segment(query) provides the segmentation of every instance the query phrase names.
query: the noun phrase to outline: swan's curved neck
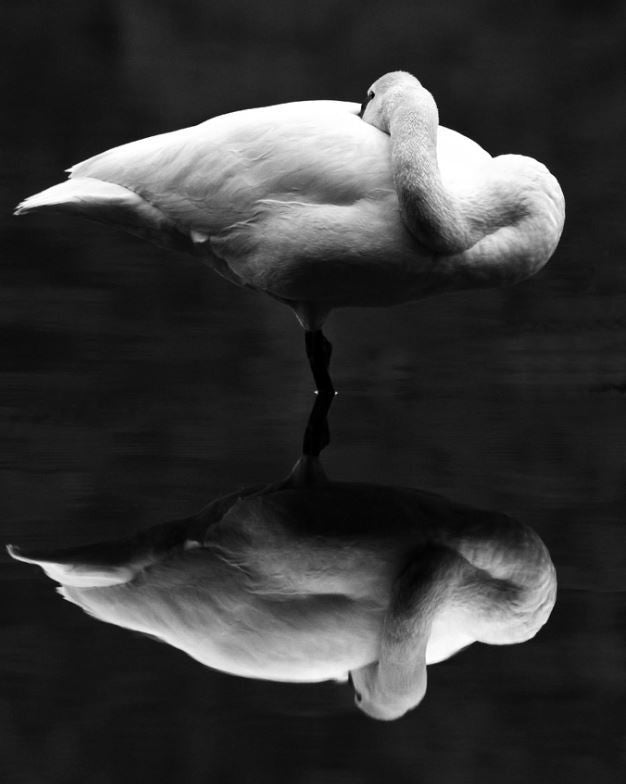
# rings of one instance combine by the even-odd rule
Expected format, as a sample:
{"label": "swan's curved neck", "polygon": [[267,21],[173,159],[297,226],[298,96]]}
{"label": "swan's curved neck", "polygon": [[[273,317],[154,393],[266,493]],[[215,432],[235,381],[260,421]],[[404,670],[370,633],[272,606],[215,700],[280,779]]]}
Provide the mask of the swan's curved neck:
{"label": "swan's curved neck", "polygon": [[506,155],[491,159],[474,184],[471,195],[455,193],[445,188],[437,161],[438,113],[435,102],[429,92],[419,86],[389,96],[385,120],[390,135],[392,172],[405,225],[417,240],[438,256],[437,273],[444,282],[453,277],[459,288],[503,285],[519,281],[538,271],[549,259],[557,246],[563,227],[565,215],[563,194],[557,181],[542,164],[526,156]]}
{"label": "swan's curved neck", "polygon": [[430,93],[419,87],[390,105],[388,117],[388,126],[391,142],[392,167],[394,180],[403,217],[408,229],[422,244],[437,253],[448,254],[460,252],[470,247],[478,238],[469,221],[464,215],[462,207],[444,187],[437,163],[437,138],[439,117],[436,104]]}

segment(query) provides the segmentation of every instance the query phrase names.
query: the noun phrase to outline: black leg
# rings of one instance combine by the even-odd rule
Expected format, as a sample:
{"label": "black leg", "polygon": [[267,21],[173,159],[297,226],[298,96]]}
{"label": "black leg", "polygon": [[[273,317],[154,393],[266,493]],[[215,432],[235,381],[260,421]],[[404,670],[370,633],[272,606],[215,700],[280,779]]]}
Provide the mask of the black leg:
{"label": "black leg", "polygon": [[305,343],[307,355],[318,393],[333,397],[335,392],[329,373],[329,367],[332,350],[332,345],[326,338],[321,330],[308,330],[305,334]]}
{"label": "black leg", "polygon": [[334,393],[330,394],[322,392],[318,392],[306,426],[303,442],[302,451],[303,455],[309,457],[318,457],[323,449],[330,443],[330,436],[327,418],[328,412],[334,398]]}

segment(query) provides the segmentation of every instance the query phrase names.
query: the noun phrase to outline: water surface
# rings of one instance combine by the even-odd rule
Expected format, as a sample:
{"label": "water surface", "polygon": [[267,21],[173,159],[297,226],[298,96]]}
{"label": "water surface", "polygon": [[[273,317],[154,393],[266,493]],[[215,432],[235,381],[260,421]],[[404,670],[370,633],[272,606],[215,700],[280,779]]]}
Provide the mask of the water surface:
{"label": "water surface", "polygon": [[[608,72],[599,77],[588,63],[608,63],[620,40],[617,10],[611,25],[589,11],[586,30],[559,9],[527,11],[505,33],[483,2],[478,50],[471,58],[439,11],[423,12],[417,42],[344,2],[340,39],[316,12],[301,20],[313,38],[294,38],[286,18],[266,32],[277,51],[261,77],[249,26],[193,25],[210,11],[195,10],[186,26],[143,4],[69,4],[67,16],[55,18],[36,2],[4,11],[12,37],[2,56],[17,59],[27,47],[33,58],[8,87],[15,126],[3,132],[9,156],[3,159],[0,383],[2,432],[0,541],[50,548],[112,538],[195,512],[218,495],[285,476],[297,457],[313,394],[300,329],[290,311],[248,291],[238,290],[197,263],[92,224],[59,217],[10,218],[12,204],[58,179],[63,166],[118,142],[202,119],[213,112],[306,96],[360,98],[353,90],[397,64],[379,52],[381,35],[411,70],[423,69],[454,125],[455,117],[494,151],[523,150],[547,159],[562,180],[568,203],[567,231],[553,261],[537,277],[509,290],[460,294],[384,311],[340,311],[328,323],[338,395],[330,416],[332,439],[323,462],[332,479],[416,487],[477,507],[501,510],[533,526],[550,550],[560,580],[557,603],[548,625],[529,643],[503,648],[478,645],[429,670],[429,692],[420,707],[396,723],[372,722],[356,710],[347,684],[291,685],[240,679],[211,671],[156,641],[94,621],[60,598],[40,571],[1,557],[0,721],[6,782],[34,784],[161,782],[435,782],[617,781],[624,705],[624,441],[626,406],[623,191],[606,184],[605,157],[617,171],[622,137]],[[201,105],[196,98],[208,72],[220,78]],[[535,107],[526,124],[514,121],[514,105]],[[492,110],[478,117],[476,83]],[[337,85],[337,62],[348,75]],[[309,40],[325,43],[317,55]]]}

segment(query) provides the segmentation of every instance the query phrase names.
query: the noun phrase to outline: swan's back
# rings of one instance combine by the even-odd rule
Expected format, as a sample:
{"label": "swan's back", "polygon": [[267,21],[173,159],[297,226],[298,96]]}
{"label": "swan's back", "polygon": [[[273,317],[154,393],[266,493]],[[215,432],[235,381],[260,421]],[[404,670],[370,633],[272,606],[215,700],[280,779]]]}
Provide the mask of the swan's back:
{"label": "swan's back", "polygon": [[353,105],[335,101],[310,101],[243,110],[213,118],[196,126],[136,141],[106,151],[72,167],[71,177],[91,177],[113,182],[141,192],[149,199],[175,211],[183,201],[202,203],[209,211],[206,228],[217,226],[212,212],[230,208],[247,214],[250,205],[262,198],[299,194],[301,198],[318,203],[350,203],[369,196],[374,188],[393,188],[385,155],[387,140],[383,134],[360,120],[351,109]]}
{"label": "swan's back", "polygon": [[[388,136],[359,119],[356,104],[337,101],[305,101],[239,111],[210,119],[199,125],[147,138],[116,147],[77,164],[70,169],[71,177],[89,177],[116,183],[135,191],[174,214],[180,209],[181,222],[189,218],[194,205],[201,204],[209,213],[198,216],[208,229],[224,225],[217,215],[247,214],[251,205],[261,199],[286,197],[324,205],[346,205],[365,199],[377,200],[383,195],[395,194],[389,162],[390,149]],[[469,176],[490,157],[480,146],[455,131],[440,127],[438,144],[440,165],[446,184],[451,186]]]}

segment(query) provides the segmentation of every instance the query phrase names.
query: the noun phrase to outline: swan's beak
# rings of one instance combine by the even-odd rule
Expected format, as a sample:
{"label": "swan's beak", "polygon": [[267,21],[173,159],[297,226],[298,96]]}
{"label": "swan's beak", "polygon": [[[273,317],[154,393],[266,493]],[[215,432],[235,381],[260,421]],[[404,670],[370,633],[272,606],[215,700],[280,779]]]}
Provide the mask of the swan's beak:
{"label": "swan's beak", "polygon": [[374,96],[372,92],[368,90],[368,94],[363,102],[362,102],[359,114],[358,116],[362,119],[366,108],[367,106]]}

